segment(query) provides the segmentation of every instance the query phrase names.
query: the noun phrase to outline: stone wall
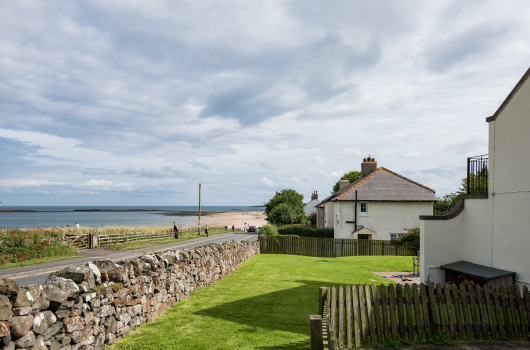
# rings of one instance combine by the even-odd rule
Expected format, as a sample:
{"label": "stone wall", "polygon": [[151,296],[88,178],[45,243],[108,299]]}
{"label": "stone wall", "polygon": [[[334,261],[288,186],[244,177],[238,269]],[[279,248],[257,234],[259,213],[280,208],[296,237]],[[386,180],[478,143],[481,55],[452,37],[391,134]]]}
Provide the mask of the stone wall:
{"label": "stone wall", "polygon": [[37,284],[20,288],[14,280],[0,279],[0,349],[47,349],[51,350],[100,349],[106,344],[111,344],[135,328],[155,318],[177,302],[186,298],[196,290],[215,282],[236,270],[242,262],[259,252],[259,242],[230,242],[221,244],[211,244],[190,250],[178,251],[167,251],[152,255],[145,255],[136,260],[114,262],[107,260],[94,261],[78,267],[64,269],[49,275],[45,285]]}

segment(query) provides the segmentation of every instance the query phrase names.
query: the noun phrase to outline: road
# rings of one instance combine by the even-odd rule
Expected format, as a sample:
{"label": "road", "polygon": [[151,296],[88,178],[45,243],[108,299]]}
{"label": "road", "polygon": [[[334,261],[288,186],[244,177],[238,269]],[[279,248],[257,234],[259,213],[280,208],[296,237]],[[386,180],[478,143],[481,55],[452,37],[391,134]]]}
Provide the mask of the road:
{"label": "road", "polygon": [[87,256],[84,258],[71,259],[36,265],[0,270],[0,278],[9,278],[14,280],[21,286],[25,286],[38,283],[43,284],[50,273],[60,270],[68,266],[76,266],[81,265],[89,261],[100,260],[110,260],[114,261],[121,260],[132,260],[146,253],[152,253],[166,250],[177,249],[188,249],[212,243],[220,243],[230,241],[257,240],[257,234],[251,233],[235,232],[215,235],[208,237],[203,237],[181,242],[173,243],[135,250],[125,251],[87,250],[81,252]]}

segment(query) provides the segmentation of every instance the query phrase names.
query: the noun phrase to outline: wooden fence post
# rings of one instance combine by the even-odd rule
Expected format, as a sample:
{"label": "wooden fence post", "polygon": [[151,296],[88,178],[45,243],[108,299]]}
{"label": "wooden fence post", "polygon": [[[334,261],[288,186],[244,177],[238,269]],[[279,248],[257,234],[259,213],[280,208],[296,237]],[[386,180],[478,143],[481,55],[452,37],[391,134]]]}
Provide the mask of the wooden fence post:
{"label": "wooden fence post", "polygon": [[323,350],[323,344],[322,323],[322,315],[310,315],[310,350]]}

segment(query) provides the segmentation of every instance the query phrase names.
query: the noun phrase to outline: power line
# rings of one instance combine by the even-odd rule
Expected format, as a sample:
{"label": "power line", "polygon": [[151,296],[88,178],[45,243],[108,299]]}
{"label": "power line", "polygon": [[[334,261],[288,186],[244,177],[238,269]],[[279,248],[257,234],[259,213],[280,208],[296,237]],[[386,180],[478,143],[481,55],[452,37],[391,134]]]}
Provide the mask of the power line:
{"label": "power line", "polygon": [[202,186],[219,191],[233,194],[242,196],[258,198],[262,198],[271,199],[268,197],[262,196],[250,195],[246,193],[241,193],[228,190],[227,190],[216,188],[203,184]]}

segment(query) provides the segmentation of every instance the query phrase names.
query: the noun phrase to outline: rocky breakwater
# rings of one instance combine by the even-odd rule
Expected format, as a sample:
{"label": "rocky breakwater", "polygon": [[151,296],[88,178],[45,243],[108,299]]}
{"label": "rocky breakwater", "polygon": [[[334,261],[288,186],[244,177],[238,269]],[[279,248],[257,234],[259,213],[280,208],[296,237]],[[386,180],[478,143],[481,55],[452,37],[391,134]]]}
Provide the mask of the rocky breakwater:
{"label": "rocky breakwater", "polygon": [[259,242],[230,242],[221,244],[211,244],[191,250],[161,252],[157,254],[143,256],[137,260],[113,262],[108,260],[90,262],[85,265],[61,270],[50,275],[45,283],[20,288],[14,280],[0,279],[0,349],[45,349],[52,350],[99,349],[115,341],[137,327],[154,319],[175,303],[186,298],[196,290],[210,284],[235,271],[243,261],[259,252]]}

